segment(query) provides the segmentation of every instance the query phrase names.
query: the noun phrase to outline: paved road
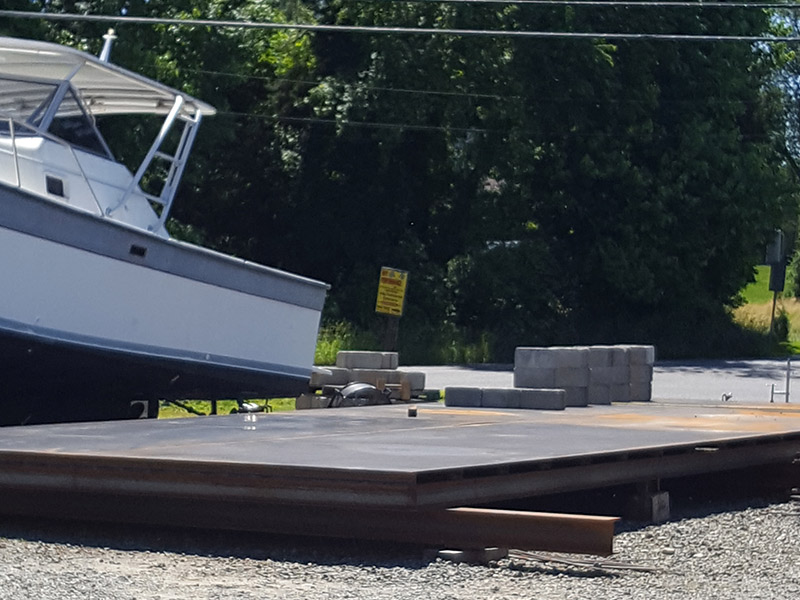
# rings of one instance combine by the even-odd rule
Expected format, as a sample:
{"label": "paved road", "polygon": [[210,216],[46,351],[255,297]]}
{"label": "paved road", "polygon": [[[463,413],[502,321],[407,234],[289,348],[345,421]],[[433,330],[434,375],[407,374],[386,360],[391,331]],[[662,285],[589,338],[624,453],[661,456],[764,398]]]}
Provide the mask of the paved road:
{"label": "paved road", "polygon": [[[723,392],[733,394],[731,402],[742,403],[770,403],[770,385],[774,384],[777,391],[784,390],[786,383],[786,359],[773,360],[736,360],[664,361],[656,365],[653,382],[653,397],[655,401],[699,402],[720,401]],[[402,369],[425,371],[426,375],[426,387],[434,389],[450,386],[509,387],[513,385],[513,365],[486,365],[464,366],[406,367]],[[800,403],[800,381],[796,381],[800,368],[800,363],[793,362],[789,390],[795,389],[794,400],[790,394],[791,403]],[[775,402],[784,402],[783,396],[776,396]]]}

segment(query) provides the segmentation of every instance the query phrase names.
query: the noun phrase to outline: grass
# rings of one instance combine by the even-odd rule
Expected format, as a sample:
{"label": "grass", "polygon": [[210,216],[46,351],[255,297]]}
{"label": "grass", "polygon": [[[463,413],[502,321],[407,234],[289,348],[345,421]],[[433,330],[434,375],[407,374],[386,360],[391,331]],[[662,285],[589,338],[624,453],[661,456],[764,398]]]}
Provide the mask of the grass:
{"label": "grass", "polygon": [[374,337],[367,332],[361,332],[347,322],[339,322],[321,326],[315,351],[314,365],[334,365],[339,351],[346,350],[370,350],[377,349],[377,342]]}
{"label": "grass", "polygon": [[[263,406],[268,405],[272,412],[294,411],[295,407],[295,398],[277,398],[279,399],[261,400],[252,400],[248,402],[254,402]],[[197,415],[171,403],[162,402],[159,412],[159,418],[172,418],[193,417]],[[210,414],[211,408],[211,402],[199,400],[189,400],[182,403],[203,414]],[[237,406],[237,402],[232,400],[218,401],[217,414],[230,414]]]}
{"label": "grass", "polygon": [[770,266],[758,266],[756,269],[756,280],[744,288],[742,294],[747,304],[761,304],[771,302],[773,298],[773,292],[769,290]]}
{"label": "grass", "polygon": [[[769,334],[774,293],[769,288],[770,266],[758,266],[756,274],[756,281],[750,284],[743,290],[742,295],[746,303],[734,310],[734,320],[745,328],[761,333],[765,335]],[[783,314],[788,321],[788,334],[785,342],[781,342],[780,346],[786,353],[795,354],[800,352],[800,301],[794,297],[784,297],[778,293],[775,308],[776,324]]]}

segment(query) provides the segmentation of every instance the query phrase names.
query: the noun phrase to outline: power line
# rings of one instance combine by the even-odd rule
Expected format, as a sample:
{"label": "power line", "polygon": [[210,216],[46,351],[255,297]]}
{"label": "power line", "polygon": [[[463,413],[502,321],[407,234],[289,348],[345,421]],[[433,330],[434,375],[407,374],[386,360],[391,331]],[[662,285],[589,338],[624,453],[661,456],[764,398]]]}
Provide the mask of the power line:
{"label": "power line", "polygon": [[[368,91],[430,96],[439,96],[471,99],[509,101],[524,101],[526,96],[518,95],[493,94],[476,92],[446,90],[402,88],[372,85],[358,82],[359,86]],[[274,77],[227,72],[206,69],[182,68],[186,72],[220,77],[277,83],[299,84],[309,86],[319,86],[328,83],[324,78],[315,80]],[[678,100],[659,98],[659,103],[663,105],[693,105],[702,104],[707,105],[726,106],[741,103],[741,99],[737,97],[726,98],[722,97],[700,99],[686,97]],[[572,96],[553,96],[536,94],[537,102],[560,104],[567,102],[574,103],[597,103],[597,99],[589,98],[576,98]],[[629,98],[604,98],[602,102],[620,105],[647,105],[648,101]],[[219,114],[248,114],[246,113],[225,113],[221,110]]]}
{"label": "power line", "polygon": [[[370,91],[389,92],[395,93],[460,97],[497,100],[522,99],[522,96],[512,96],[475,92],[443,90],[434,90],[388,87],[373,85],[362,85],[363,89]],[[241,78],[250,80],[280,83],[293,83],[316,87],[327,83],[325,79],[313,80],[273,77],[226,72],[204,69],[185,68],[183,71],[232,78]]]}
{"label": "power line", "polygon": [[[524,136],[535,135],[542,135],[547,136],[556,132],[545,132],[530,130],[515,130],[511,128],[496,128],[464,127],[368,121],[341,120],[316,117],[297,117],[228,111],[219,111],[217,115],[225,115],[233,117],[289,124],[335,126],[344,129],[363,129],[453,133],[454,134],[489,134],[502,135],[513,133]],[[634,142],[636,138],[619,135],[609,135],[605,132],[571,131],[569,135],[585,139],[612,139],[625,142]],[[661,133],[654,136],[660,139],[666,139],[679,140],[684,138],[678,133]],[[764,142],[770,139],[770,135],[749,135],[749,139]]]}
{"label": "power line", "polygon": [[111,23],[115,25],[134,24],[214,27],[247,29],[288,30],[319,32],[385,34],[404,35],[446,35],[460,37],[487,37],[550,40],[565,39],[637,41],[714,42],[732,42],[763,43],[794,42],[800,41],[800,36],[677,34],[639,33],[564,32],[538,31],[489,30],[361,26],[307,24],[199,19],[186,19],[54,13],[36,13],[28,11],[14,11],[0,10],[0,17],[39,19],[45,20],[98,22]]}
{"label": "power line", "polygon": [[[735,1],[731,2],[714,1],[644,0],[640,1],[634,0],[381,0],[381,2],[400,3],[435,4],[487,4],[541,6],[566,6],[599,7],[650,8],[693,8],[697,9],[738,8],[800,10],[800,4],[795,4],[791,2],[748,2]],[[359,3],[372,3],[376,0],[350,0]]]}
{"label": "power line", "polygon": [[465,127],[396,123],[328,119],[316,117],[297,117],[228,111],[219,111],[218,114],[239,117],[253,118],[262,120],[286,123],[305,124],[317,124],[334,125],[342,127],[358,127],[376,129],[408,130],[419,131],[439,131],[459,133],[502,133],[506,130]]}

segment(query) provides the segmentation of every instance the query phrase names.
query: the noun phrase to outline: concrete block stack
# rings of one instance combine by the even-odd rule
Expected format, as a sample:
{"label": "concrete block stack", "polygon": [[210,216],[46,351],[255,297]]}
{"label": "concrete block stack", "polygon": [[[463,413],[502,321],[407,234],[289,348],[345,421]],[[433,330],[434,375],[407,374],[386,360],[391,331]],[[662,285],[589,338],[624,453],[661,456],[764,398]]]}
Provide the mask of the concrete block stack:
{"label": "concrete block stack", "polygon": [[518,347],[515,352],[514,375],[514,387],[525,388],[563,389],[565,393],[566,406],[586,406],[588,402],[589,368],[589,349],[585,347]]}
{"label": "concrete block stack", "polygon": [[653,346],[627,346],[628,352],[630,368],[630,401],[644,402],[652,400],[652,386],[653,370],[655,359],[655,350]]}
{"label": "concrete block stack", "polygon": [[514,368],[514,386],[518,388],[533,388],[564,389],[567,406],[586,406],[590,404],[608,404],[612,402],[649,401],[652,396],[652,380],[655,351],[653,346],[616,345],[612,346],[569,347],[520,347],[516,349]]}
{"label": "concrete block stack", "polygon": [[450,387],[449,387],[445,387],[445,406],[481,408],[503,408],[549,410],[564,410],[566,403],[566,395],[564,391],[559,389],[507,388]]}
{"label": "concrete block stack", "polygon": [[362,369],[393,370],[397,369],[399,365],[399,356],[397,352],[357,351],[341,351],[337,353],[336,363],[336,367],[352,369],[357,368]]}
{"label": "concrete block stack", "polygon": [[399,357],[397,352],[341,351],[337,353],[336,367],[325,367],[328,373],[316,372],[312,374],[310,382],[310,389],[322,389],[328,387],[342,387],[354,382],[368,383],[382,389],[386,387],[392,388],[392,398],[396,399],[407,400],[422,393],[425,388],[425,372],[398,370]]}
{"label": "concrete block stack", "polygon": [[609,404],[613,401],[629,401],[629,386],[630,378],[629,359],[627,348],[620,346],[593,346],[589,349],[589,383],[587,392],[589,404]]}

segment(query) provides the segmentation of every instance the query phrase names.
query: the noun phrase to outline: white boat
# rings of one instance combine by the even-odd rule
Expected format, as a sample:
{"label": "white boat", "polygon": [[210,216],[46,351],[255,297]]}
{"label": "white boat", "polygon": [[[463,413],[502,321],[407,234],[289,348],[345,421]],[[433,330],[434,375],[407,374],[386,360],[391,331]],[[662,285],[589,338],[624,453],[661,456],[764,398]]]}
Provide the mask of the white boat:
{"label": "white boat", "polygon": [[[107,62],[109,39],[100,58],[57,44],[0,37],[0,423],[8,424],[124,418],[144,406],[152,417],[161,399],[246,399],[295,395],[307,389],[327,284],[236,258],[170,238],[164,226],[201,117],[215,114],[213,106]],[[165,118],[160,132],[135,174],[115,160],[95,124],[95,115],[155,114]],[[159,163],[166,175],[160,193],[145,193],[141,179]],[[171,130],[184,127],[173,153],[165,148]]]}

